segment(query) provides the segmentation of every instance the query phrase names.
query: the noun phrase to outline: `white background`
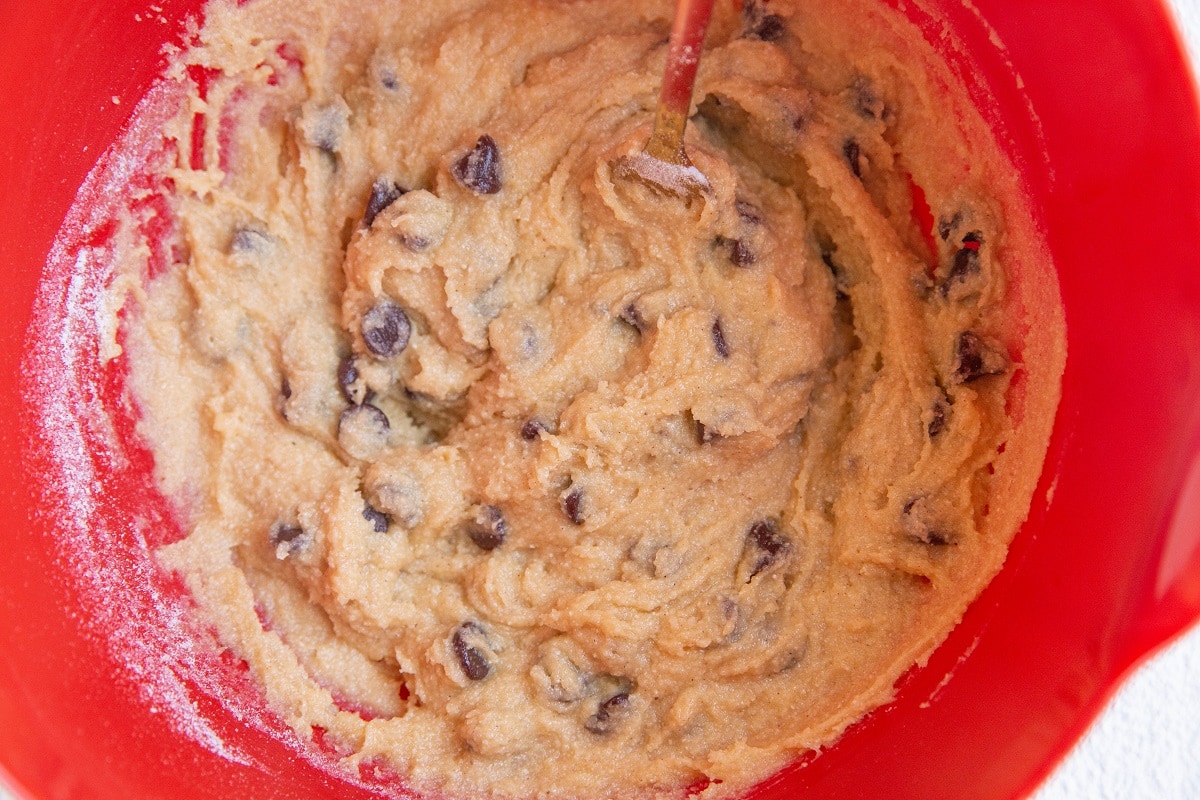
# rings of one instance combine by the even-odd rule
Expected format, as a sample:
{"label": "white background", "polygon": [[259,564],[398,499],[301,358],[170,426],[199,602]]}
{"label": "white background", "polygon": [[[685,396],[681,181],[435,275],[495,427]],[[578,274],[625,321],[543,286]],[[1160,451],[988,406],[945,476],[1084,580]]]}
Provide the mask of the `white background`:
{"label": "white background", "polygon": [[[1031,800],[1200,800],[1200,628],[1196,628],[1145,665],[1126,683],[1091,730]],[[1196,64],[1200,64],[1200,0],[1167,0],[1176,11]],[[0,785],[0,800],[10,797]]]}

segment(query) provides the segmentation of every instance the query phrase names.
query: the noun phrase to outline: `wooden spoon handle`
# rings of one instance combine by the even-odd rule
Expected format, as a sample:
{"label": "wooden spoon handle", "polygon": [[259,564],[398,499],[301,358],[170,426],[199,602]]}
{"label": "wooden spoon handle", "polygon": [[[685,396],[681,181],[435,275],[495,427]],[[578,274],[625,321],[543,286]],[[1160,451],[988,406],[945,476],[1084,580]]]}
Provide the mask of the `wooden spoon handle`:
{"label": "wooden spoon handle", "polygon": [[677,0],[676,11],[670,38],[670,47],[666,63],[653,134],[646,148],[646,153],[665,162],[682,165],[690,164],[684,151],[683,138],[704,39],[715,0]]}

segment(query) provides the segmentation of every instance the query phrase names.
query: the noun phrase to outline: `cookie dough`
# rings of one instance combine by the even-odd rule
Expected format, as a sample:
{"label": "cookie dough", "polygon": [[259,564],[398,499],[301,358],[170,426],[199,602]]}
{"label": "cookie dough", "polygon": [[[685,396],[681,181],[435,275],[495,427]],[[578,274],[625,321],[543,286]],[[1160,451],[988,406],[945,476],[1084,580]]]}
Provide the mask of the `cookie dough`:
{"label": "cookie dough", "polygon": [[163,487],[187,521],[187,537],[160,550],[161,564],[180,573],[222,642],[246,662],[271,703],[307,743],[334,751],[346,769],[380,765],[411,786],[465,796],[590,797],[735,793],[840,733],[890,696],[897,676],[929,655],[996,571],[1031,502],[1057,403],[1065,337],[1056,280],[1013,168],[965,89],[914,28],[885,5],[867,0],[718,3],[699,77],[686,148],[711,186],[688,196],[661,192],[625,168],[648,139],[673,8],[664,0],[213,1],[193,45],[176,57],[172,74],[189,92],[173,126],[171,265],[159,272],[131,249],[125,267],[143,286],[127,303],[124,336],[133,392]]}

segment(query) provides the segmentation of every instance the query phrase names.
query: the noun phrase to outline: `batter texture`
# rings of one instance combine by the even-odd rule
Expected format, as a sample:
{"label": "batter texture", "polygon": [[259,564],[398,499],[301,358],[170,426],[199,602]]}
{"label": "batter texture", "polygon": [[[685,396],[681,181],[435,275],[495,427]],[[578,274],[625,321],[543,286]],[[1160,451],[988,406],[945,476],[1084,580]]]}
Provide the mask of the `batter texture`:
{"label": "batter texture", "polygon": [[195,44],[175,60],[190,99],[174,124],[173,265],[153,277],[134,251],[127,265],[143,286],[126,304],[131,385],[165,491],[177,501],[188,535],[159,551],[162,564],[181,573],[221,641],[247,662],[270,702],[302,737],[332,743],[349,766],[386,763],[413,786],[464,796],[678,796],[688,787],[728,795],[837,738],[848,725],[889,698],[898,675],[930,654],[997,570],[1032,500],[1057,402],[1065,338],[1057,284],[1012,167],[962,85],[909,23],[869,0],[719,3],[700,71],[687,149],[711,187],[686,196],[660,191],[627,167],[648,140],[672,11],[670,2],[511,0],[257,0],[211,3]]}

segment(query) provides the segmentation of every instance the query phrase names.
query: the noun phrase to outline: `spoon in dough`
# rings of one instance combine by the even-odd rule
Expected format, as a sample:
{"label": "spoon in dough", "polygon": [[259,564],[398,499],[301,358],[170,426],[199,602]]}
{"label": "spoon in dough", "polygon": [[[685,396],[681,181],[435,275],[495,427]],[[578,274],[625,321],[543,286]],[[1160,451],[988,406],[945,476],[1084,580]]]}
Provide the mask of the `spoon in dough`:
{"label": "spoon in dough", "polygon": [[643,152],[628,159],[624,167],[652,185],[674,194],[684,195],[709,188],[708,179],[689,161],[684,146],[684,135],[705,34],[711,17],[714,0],[677,0],[675,14],[653,132]]}

